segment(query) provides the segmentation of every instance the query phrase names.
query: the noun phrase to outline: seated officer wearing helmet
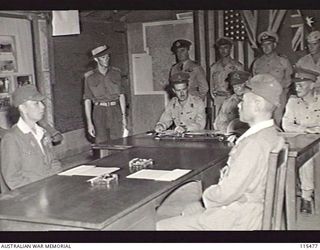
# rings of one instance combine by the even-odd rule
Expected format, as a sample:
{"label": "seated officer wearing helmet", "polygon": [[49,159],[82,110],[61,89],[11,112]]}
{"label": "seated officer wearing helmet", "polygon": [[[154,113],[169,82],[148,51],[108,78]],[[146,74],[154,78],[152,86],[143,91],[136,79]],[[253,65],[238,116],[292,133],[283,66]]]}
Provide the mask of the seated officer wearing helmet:
{"label": "seated officer wearing helmet", "polygon": [[224,101],[214,122],[214,129],[217,130],[221,131],[223,133],[227,133],[227,129],[230,122],[237,118],[239,118],[239,114],[238,105],[240,103],[243,93],[244,89],[243,84],[248,80],[250,76],[250,72],[240,71],[234,71],[229,73],[227,79],[225,79],[229,82],[230,88],[232,85],[232,87],[234,94],[229,97]]}
{"label": "seated officer wearing helmet", "polygon": [[[295,84],[296,94],[291,96],[288,101],[282,124],[284,131],[288,132],[307,133],[320,133],[320,97],[314,91],[315,83],[317,78],[320,74],[317,72],[301,68],[296,68],[293,80],[294,84]],[[314,188],[313,172],[314,156],[299,169],[299,173],[301,184],[302,195],[301,210],[302,213],[311,213],[311,207],[312,195]]]}
{"label": "seated officer wearing helmet", "polygon": [[277,55],[276,49],[278,42],[279,38],[277,34],[273,32],[269,31],[263,31],[258,37],[258,41],[262,50],[263,55],[255,60],[252,66],[252,71],[253,75],[260,74],[270,74],[275,77],[282,86],[283,90],[280,99],[280,106],[275,110],[274,119],[279,128],[281,123],[286,103],[288,98],[289,88],[291,84],[291,75],[293,72],[291,64],[287,58],[283,56]]}
{"label": "seated officer wearing helmet", "polygon": [[189,51],[191,44],[189,40],[179,39],[174,42],[170,50],[175,54],[177,63],[172,66],[170,70],[170,75],[169,73],[170,78],[175,74],[180,72],[184,72],[189,74],[189,93],[195,96],[199,96],[203,101],[206,96],[209,89],[204,69],[200,65],[193,61],[189,57]]}
{"label": "seated officer wearing helmet", "polygon": [[181,72],[172,76],[170,80],[170,84],[172,89],[176,96],[171,99],[155,128],[155,131],[158,133],[166,130],[174,123],[176,127],[174,132],[181,133],[188,131],[195,131],[204,129],[206,121],[205,108],[204,103],[200,97],[189,94],[188,83],[189,78],[189,74]]}
{"label": "seated officer wearing helmet", "polygon": [[270,152],[276,152],[280,151],[284,144],[283,138],[279,136],[277,129],[274,124],[272,117],[274,109],[278,105],[282,88],[275,78],[270,75],[264,74],[254,76],[246,85],[248,89],[239,105],[240,120],[249,124],[250,128],[239,138],[229,154],[227,165],[221,169],[219,183],[210,186],[202,193],[202,202],[196,203],[192,207],[187,207],[183,210],[181,215],[167,219],[161,220],[157,223],[157,230],[260,230],[262,226],[265,192],[266,186],[269,156]]}
{"label": "seated officer wearing helmet", "polygon": [[12,94],[13,105],[18,108],[20,115],[18,122],[10,128],[1,140],[1,173],[3,180],[1,183],[1,190],[11,190],[41,179],[54,174],[61,170],[60,162],[55,159],[52,150],[52,140],[50,134],[43,128],[36,124],[43,118],[45,106],[42,102],[45,97],[38,92],[35,86],[31,85],[26,85],[16,89]]}

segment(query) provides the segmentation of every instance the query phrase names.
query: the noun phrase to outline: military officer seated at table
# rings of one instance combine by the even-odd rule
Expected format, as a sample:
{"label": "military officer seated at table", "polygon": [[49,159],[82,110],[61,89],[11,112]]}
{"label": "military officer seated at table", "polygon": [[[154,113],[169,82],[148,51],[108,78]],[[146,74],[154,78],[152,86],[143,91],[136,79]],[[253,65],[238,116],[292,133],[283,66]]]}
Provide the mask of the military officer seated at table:
{"label": "military officer seated at table", "polygon": [[[250,73],[245,71],[233,71],[228,74],[227,80],[229,83],[230,88],[232,88],[234,94],[233,94],[224,101],[215,120],[213,125],[215,130],[221,131],[223,133],[227,133],[228,125],[229,127],[230,122],[238,118],[239,118],[239,114],[238,105],[240,103],[243,93],[244,89],[243,84],[250,78]],[[249,128],[245,122],[242,127]]]}
{"label": "military officer seated at table", "polygon": [[26,85],[16,89],[13,93],[12,97],[13,105],[18,108],[20,115],[18,122],[9,129],[1,140],[1,174],[3,179],[1,182],[1,191],[12,190],[54,174],[60,171],[61,163],[54,158],[52,147],[52,140],[48,132],[37,124],[44,116],[45,107],[42,101],[46,98],[38,92],[35,86],[31,85]]}
{"label": "military officer seated at table", "polygon": [[173,75],[170,79],[170,84],[172,89],[176,96],[172,98],[166,108],[159,121],[155,127],[155,131],[158,133],[162,132],[166,130],[174,123],[175,127],[175,132],[182,133],[188,131],[196,131],[204,129],[206,123],[205,106],[203,102],[200,97],[189,94],[189,74],[184,72],[180,72]]}
{"label": "military officer seated at table", "polygon": [[247,89],[239,106],[240,120],[249,124],[250,128],[237,140],[236,144],[229,153],[229,157],[226,166],[220,170],[220,178],[218,184],[209,186],[203,193],[200,201],[190,206],[186,206],[181,215],[159,221],[157,224],[157,230],[257,230],[261,229],[262,225],[265,192],[268,167],[268,161],[270,152],[279,152],[284,144],[284,139],[280,136],[272,118],[275,107],[279,104],[282,88],[279,82],[273,76],[266,74],[263,74],[254,76],[246,85]]}
{"label": "military officer seated at table", "polygon": [[[320,133],[320,96],[316,95],[314,90],[317,78],[320,74],[317,72],[301,68],[296,68],[293,80],[295,85],[296,95],[291,96],[288,101],[283,119],[282,126],[285,132],[310,133]],[[302,213],[311,213],[312,211],[311,207],[312,195],[314,188],[313,172],[314,156],[302,166],[299,170],[302,194],[302,200],[300,209]]]}

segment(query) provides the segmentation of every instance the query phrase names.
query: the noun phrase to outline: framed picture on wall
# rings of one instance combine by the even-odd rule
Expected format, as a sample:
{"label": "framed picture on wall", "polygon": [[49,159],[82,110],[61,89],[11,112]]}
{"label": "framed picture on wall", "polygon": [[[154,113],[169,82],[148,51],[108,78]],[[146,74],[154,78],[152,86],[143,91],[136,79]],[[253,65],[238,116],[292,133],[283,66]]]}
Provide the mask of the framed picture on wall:
{"label": "framed picture on wall", "polygon": [[16,72],[17,70],[16,53],[14,36],[0,36],[0,73],[5,73]]}
{"label": "framed picture on wall", "polygon": [[2,94],[0,94],[0,111],[5,111],[9,109],[10,107],[10,96]]}
{"label": "framed picture on wall", "polygon": [[26,85],[33,84],[32,77],[31,75],[18,75],[20,76],[16,76],[16,81],[17,87],[20,87]]}
{"label": "framed picture on wall", "polygon": [[9,93],[10,87],[12,83],[11,77],[9,76],[0,76],[0,93]]}

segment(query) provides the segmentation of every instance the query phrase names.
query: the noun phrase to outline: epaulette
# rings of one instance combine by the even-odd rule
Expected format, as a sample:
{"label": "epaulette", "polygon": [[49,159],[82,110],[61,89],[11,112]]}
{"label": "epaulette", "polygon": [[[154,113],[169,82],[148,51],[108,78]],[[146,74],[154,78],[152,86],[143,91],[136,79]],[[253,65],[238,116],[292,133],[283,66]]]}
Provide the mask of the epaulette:
{"label": "epaulette", "polygon": [[85,79],[86,78],[94,73],[94,70],[89,70],[91,71],[86,72],[84,75]]}

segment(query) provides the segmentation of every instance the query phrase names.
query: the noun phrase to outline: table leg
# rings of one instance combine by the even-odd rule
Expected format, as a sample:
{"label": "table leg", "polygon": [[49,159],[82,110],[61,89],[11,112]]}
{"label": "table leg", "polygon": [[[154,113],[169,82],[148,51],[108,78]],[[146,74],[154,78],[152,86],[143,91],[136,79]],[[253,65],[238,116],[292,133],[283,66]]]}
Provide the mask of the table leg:
{"label": "table leg", "polygon": [[286,208],[287,228],[289,230],[291,230],[295,229],[296,219],[296,175],[295,162],[295,158],[293,157],[289,157],[288,160],[287,172],[286,191],[285,202]]}

